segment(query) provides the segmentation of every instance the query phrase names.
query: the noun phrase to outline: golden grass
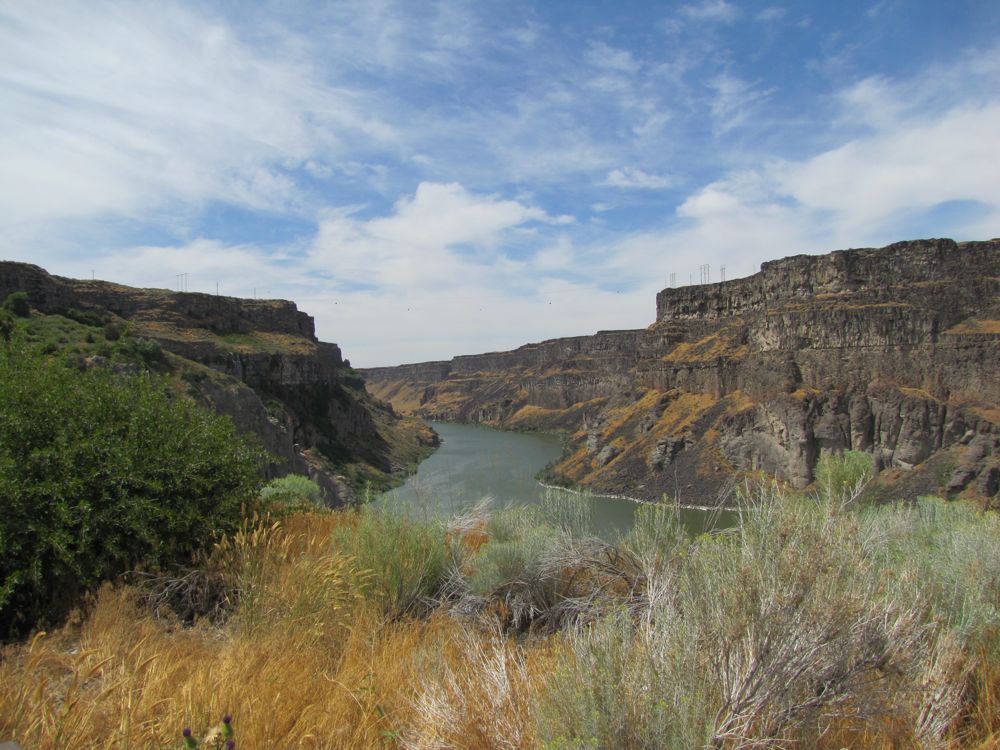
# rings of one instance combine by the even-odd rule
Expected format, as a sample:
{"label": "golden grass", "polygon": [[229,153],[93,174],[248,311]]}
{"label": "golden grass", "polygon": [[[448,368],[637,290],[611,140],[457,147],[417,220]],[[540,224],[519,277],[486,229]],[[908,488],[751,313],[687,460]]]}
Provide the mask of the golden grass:
{"label": "golden grass", "polygon": [[723,329],[694,342],[681,342],[663,357],[663,361],[675,363],[694,362],[702,363],[712,361],[720,358],[737,359],[744,359],[749,353],[749,348],[745,345],[735,346],[733,342],[737,331],[729,329]]}
{"label": "golden grass", "polygon": [[510,428],[525,427],[531,427],[539,424],[544,425],[556,419],[565,414],[569,410],[547,408],[530,404],[526,404],[520,408],[506,420],[506,426]]}
{"label": "golden grass", "polygon": [[1000,425],[1000,408],[980,406],[976,406],[971,409],[974,414],[987,420],[996,425]]}
{"label": "golden grass", "polygon": [[943,332],[947,334],[1000,334],[1000,320],[969,318]]}
{"label": "golden grass", "polygon": [[[200,737],[226,713],[231,713],[239,747],[259,750],[349,748],[465,748],[472,750],[539,747],[532,709],[557,665],[573,658],[567,637],[516,640],[490,628],[455,619],[442,609],[423,620],[387,621],[355,593],[366,573],[329,545],[331,532],[357,520],[348,513],[311,513],[288,517],[279,524],[251,523],[216,550],[213,560],[240,580],[248,599],[223,628],[200,623],[190,628],[154,619],[139,603],[136,589],[103,587],[82,621],[0,651],[0,740],[14,739],[27,750],[119,748],[137,750],[181,747],[180,732],[187,725]],[[974,672],[964,714],[954,730],[948,748],[1000,748],[1000,662],[984,651]],[[891,716],[860,721],[847,712],[801,744],[821,750],[918,747],[905,720]],[[473,552],[486,542],[481,523],[457,541]]]}
{"label": "golden grass", "polygon": [[423,386],[413,385],[406,381],[386,380],[384,381],[367,381],[365,385],[366,389],[371,395],[380,400],[391,404],[398,413],[406,415],[413,414],[415,410],[422,406]]}
{"label": "golden grass", "polygon": [[134,332],[139,335],[165,340],[171,340],[192,343],[209,343],[222,349],[244,353],[267,352],[312,355],[317,351],[317,344],[306,337],[283,333],[267,331],[258,331],[243,335],[220,336],[209,329],[179,325],[169,322],[138,319],[134,323]]}
{"label": "golden grass", "polygon": [[899,391],[906,397],[934,401],[940,403],[940,399],[937,398],[924,389],[907,387],[899,387]]}
{"label": "golden grass", "polygon": [[[221,565],[250,566],[240,574],[254,578],[253,607],[247,601],[224,628],[199,624],[192,628],[156,620],[137,604],[137,592],[130,587],[102,588],[84,622],[50,634],[39,633],[28,643],[7,648],[0,659],[0,738],[13,739],[31,750],[180,747],[182,728],[191,727],[199,738],[226,713],[231,713],[239,747],[248,748],[379,748],[400,746],[404,729],[413,746],[435,746],[420,740],[431,731],[417,705],[432,680],[448,675],[457,684],[476,686],[478,678],[468,654],[489,653],[496,640],[442,614],[420,621],[387,622],[355,594],[359,572],[348,558],[331,553],[329,532],[352,519],[348,514],[310,514],[288,518],[281,525],[249,527],[220,548]],[[533,666],[512,682],[508,696],[499,703],[483,689],[467,691],[462,704],[451,706],[451,747],[498,748],[495,726],[519,726],[527,742],[532,675],[545,671]],[[524,648],[503,642],[503,651],[525,663]]]}

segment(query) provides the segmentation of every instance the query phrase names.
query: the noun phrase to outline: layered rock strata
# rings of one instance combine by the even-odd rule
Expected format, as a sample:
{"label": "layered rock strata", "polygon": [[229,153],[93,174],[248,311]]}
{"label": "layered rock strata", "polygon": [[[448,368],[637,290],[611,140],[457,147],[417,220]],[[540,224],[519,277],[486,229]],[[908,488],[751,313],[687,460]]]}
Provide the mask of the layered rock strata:
{"label": "layered rock strata", "polygon": [[481,422],[507,428],[561,429],[569,435],[567,454],[550,472],[554,479],[654,500],[666,494],[699,503],[729,482],[764,472],[801,487],[809,485],[821,450],[863,450],[873,454],[886,493],[940,492],[997,496],[1000,471],[1000,240],[958,243],[941,239],[897,243],[881,249],[851,249],[818,256],[800,255],[763,264],[759,273],[744,279],[660,291],[656,319],[649,328],[546,341],[507,352],[458,357],[452,360],[363,371],[370,391],[404,411],[436,419]]}
{"label": "layered rock strata", "polygon": [[12,292],[25,291],[33,308],[40,313],[121,321],[133,335],[155,340],[171,357],[171,365],[198,401],[231,418],[240,431],[254,433],[277,460],[268,471],[274,477],[293,472],[310,476],[323,487],[330,505],[351,501],[357,489],[368,482],[384,483],[413,465],[436,439],[432,432],[411,420],[404,422],[387,406],[369,395],[336,344],[320,342],[315,335],[313,319],[288,301],[246,299],[154,289],[137,289],[101,281],[75,280],[51,275],[35,265],[0,261],[0,300]]}

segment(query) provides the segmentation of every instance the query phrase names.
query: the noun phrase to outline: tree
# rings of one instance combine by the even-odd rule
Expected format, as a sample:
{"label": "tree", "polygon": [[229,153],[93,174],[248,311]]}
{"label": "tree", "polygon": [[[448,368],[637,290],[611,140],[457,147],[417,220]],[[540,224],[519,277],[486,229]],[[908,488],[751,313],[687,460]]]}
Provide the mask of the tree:
{"label": "tree", "polygon": [[15,292],[8,295],[5,299],[3,305],[3,309],[8,311],[18,317],[26,318],[30,315],[31,308],[26,292]]}
{"label": "tree", "polygon": [[27,348],[15,339],[0,349],[0,638],[20,634],[33,626],[63,617],[85,591],[135,566],[156,566],[181,561],[239,523],[241,505],[258,493],[264,452],[236,433],[230,420],[202,410],[182,394],[172,392],[164,379],[148,374],[125,376],[99,369],[77,371]]}

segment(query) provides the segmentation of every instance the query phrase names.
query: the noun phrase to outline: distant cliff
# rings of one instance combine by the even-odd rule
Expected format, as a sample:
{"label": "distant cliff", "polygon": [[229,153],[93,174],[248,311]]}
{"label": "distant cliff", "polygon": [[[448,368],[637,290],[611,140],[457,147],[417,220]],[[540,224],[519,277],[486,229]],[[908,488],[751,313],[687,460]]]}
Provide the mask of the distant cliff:
{"label": "distant cliff", "polygon": [[12,292],[26,291],[30,304],[38,313],[119,321],[132,335],[155,340],[169,355],[169,367],[199,402],[231,417],[239,430],[258,434],[265,448],[279,459],[271,469],[273,474],[306,473],[322,485],[331,504],[352,500],[355,491],[368,485],[383,486],[412,466],[436,439],[432,432],[413,420],[400,419],[391,408],[370,396],[335,344],[320,342],[315,337],[313,319],[288,301],[246,299],[154,289],[138,289],[102,281],[76,280],[54,276],[39,267],[24,263],[0,262],[0,301]]}
{"label": "distant cliff", "polygon": [[885,494],[934,491],[996,497],[1000,478],[1000,240],[962,243],[941,239],[897,243],[881,249],[852,249],[819,256],[801,255],[763,264],[759,273],[744,279],[660,291],[656,299],[657,319],[649,328],[546,341],[511,351],[459,357],[452,360],[363,371],[370,391],[403,411],[444,420],[481,422],[509,428],[560,429],[569,434],[568,452],[550,473],[561,481],[648,498],[679,494],[682,501],[697,502],[735,478],[771,473],[801,487],[810,484],[819,451],[849,449],[873,452]]}

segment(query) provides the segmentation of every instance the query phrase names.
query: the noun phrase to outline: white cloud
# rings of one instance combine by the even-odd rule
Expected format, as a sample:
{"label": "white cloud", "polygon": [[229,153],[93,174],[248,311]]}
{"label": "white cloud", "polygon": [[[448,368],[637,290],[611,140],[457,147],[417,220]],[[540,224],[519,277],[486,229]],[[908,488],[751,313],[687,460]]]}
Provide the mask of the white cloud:
{"label": "white cloud", "polygon": [[648,173],[640,169],[632,167],[623,167],[609,172],[604,183],[613,187],[625,189],[663,189],[671,186],[672,182],[668,177]]}
{"label": "white cloud", "polygon": [[995,178],[1000,172],[1000,152],[996,147],[1000,123],[999,103],[985,107],[957,108],[929,120],[896,124],[868,138],[854,140],[802,163],[784,165],[776,169],[776,177],[782,191],[807,209],[832,213],[841,231],[869,234],[904,212],[920,212],[947,201],[972,200],[1000,208],[1000,184]]}
{"label": "white cloud", "polygon": [[719,74],[707,82],[714,94],[710,106],[714,124],[717,131],[723,133],[741,125],[754,113],[759,106],[773,94],[773,89],[763,89],[757,84],[746,81],[729,74]]}
{"label": "white cloud", "polygon": [[318,155],[338,153],[353,139],[392,144],[396,131],[369,113],[364,93],[326,86],[307,62],[290,49],[272,49],[269,54],[243,43],[227,25],[173,4],[93,5],[71,3],[8,3],[0,30],[0,93],[5,103],[0,119],[0,161],[16,179],[4,180],[0,189],[0,212],[26,223],[105,215],[142,217],[165,205],[195,206],[214,199],[258,210],[294,210],[305,199],[286,170],[316,167]]}
{"label": "white cloud", "polygon": [[416,290],[451,290],[486,284],[495,279],[518,286],[515,276],[524,266],[506,251],[506,243],[517,243],[513,232],[532,223],[553,221],[542,210],[518,202],[471,194],[458,184],[422,183],[413,196],[399,199],[390,215],[364,220],[351,215],[335,215],[322,221],[307,261],[311,266],[328,270],[337,287],[344,289],[361,286],[403,296],[411,294]]}
{"label": "white cloud", "polygon": [[738,8],[725,0],[702,0],[701,2],[685,5],[680,10],[680,15],[688,20],[726,23],[732,23],[739,15]]}
{"label": "white cloud", "polygon": [[598,42],[592,44],[586,55],[588,62],[599,68],[620,73],[631,74],[637,72],[640,66],[631,53],[626,50],[615,48],[603,42]]}
{"label": "white cloud", "polygon": [[[7,3],[0,15],[0,213],[7,223],[0,244],[62,273],[169,287],[177,273],[189,273],[189,288],[233,293],[291,297],[317,318],[321,337],[339,341],[357,364],[379,364],[520,345],[527,340],[651,323],[653,295],[673,272],[683,284],[702,262],[739,277],[776,255],[898,240],[923,227],[968,238],[998,235],[999,47],[977,50],[901,78],[874,67],[860,79],[851,65],[828,69],[818,92],[802,99],[782,85],[784,71],[768,69],[768,44],[810,40],[821,56],[858,50],[842,40],[824,45],[818,30],[802,32],[778,5],[754,11],[724,0],[691,1],[663,24],[674,33],[625,48],[615,30],[553,25],[553,15],[540,9],[505,26],[490,3],[411,4],[358,0],[236,14],[230,5],[178,5],[160,4]],[[740,18],[770,23],[759,49],[748,54],[733,36]],[[676,190],[695,184],[676,204],[659,205],[673,193],[639,195],[623,190]]]}
{"label": "white cloud", "polygon": [[786,15],[786,10],[779,6],[769,6],[758,12],[754,17],[755,20],[762,22],[771,22],[779,20]]}

